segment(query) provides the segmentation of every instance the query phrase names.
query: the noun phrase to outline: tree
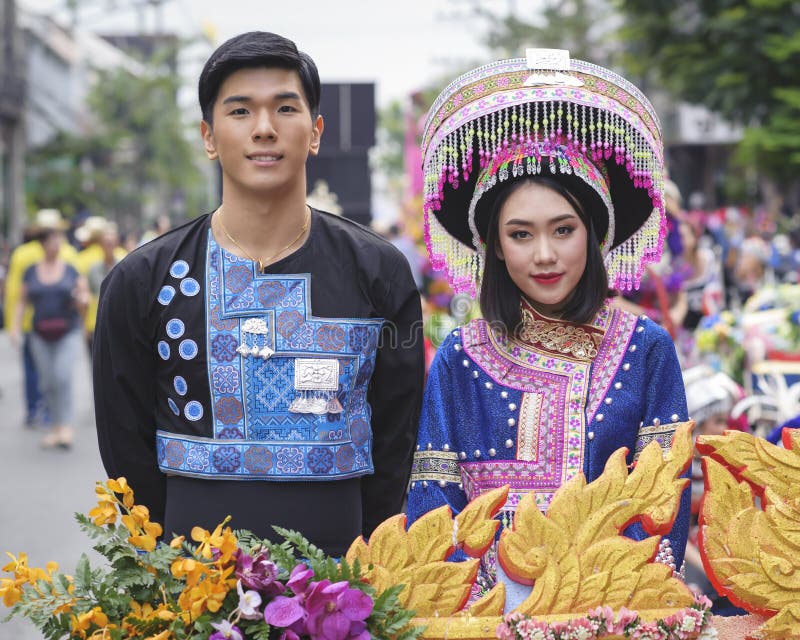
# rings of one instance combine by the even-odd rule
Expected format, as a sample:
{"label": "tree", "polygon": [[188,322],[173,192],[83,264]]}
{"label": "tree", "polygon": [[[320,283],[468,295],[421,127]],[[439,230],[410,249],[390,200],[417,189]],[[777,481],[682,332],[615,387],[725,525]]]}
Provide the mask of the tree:
{"label": "tree", "polygon": [[518,11],[508,11],[503,14],[495,13],[478,0],[471,0],[474,15],[484,18],[487,29],[484,41],[496,58],[512,58],[525,57],[525,48],[552,48],[569,50],[571,57],[611,66],[618,49],[616,41],[609,37],[618,21],[618,16],[613,10],[608,0],[548,0],[543,3],[538,14],[524,17]]}
{"label": "tree", "polygon": [[56,206],[68,214],[85,209],[118,221],[126,227],[141,227],[145,219],[163,213],[176,213],[176,207],[199,212],[207,205],[205,182],[196,162],[202,151],[190,142],[186,124],[176,98],[180,84],[178,75],[165,61],[169,59],[169,54],[146,63],[144,74],[134,75],[121,68],[99,72],[87,98],[87,105],[93,117],[92,132],[85,137],[63,132],[47,144],[28,153],[28,199],[34,207]]}
{"label": "tree", "polygon": [[746,126],[745,137],[738,149],[737,158],[784,185],[795,182],[800,171],[800,5],[792,0],[689,0],[679,2],[669,0],[618,0],[619,7],[626,15],[625,37],[639,54],[628,59],[629,67],[643,71],[646,67],[655,70],[663,84],[677,96],[689,102],[703,105],[730,121]]}

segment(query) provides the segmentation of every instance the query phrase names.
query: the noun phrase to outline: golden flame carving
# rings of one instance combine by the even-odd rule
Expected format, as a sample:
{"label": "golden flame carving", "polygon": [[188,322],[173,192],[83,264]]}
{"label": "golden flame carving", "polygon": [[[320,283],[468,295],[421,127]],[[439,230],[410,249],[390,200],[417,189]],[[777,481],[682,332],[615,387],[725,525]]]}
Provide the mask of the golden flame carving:
{"label": "golden flame carving", "polygon": [[[709,578],[719,593],[727,595],[732,602],[751,612],[772,616],[758,631],[758,637],[769,639],[800,637],[800,431],[787,429],[782,433],[785,450],[753,435],[740,432],[727,432],[722,436],[702,436],[698,438],[697,449],[705,455],[703,462],[706,489],[701,510],[699,539],[704,565]],[[761,498],[761,509],[756,503],[753,492]]]}
{"label": "golden flame carving", "polygon": [[[464,608],[477,575],[480,556],[490,547],[500,522],[493,518],[507,499],[508,487],[504,486],[489,492],[472,501],[454,520],[449,507],[443,506],[426,514],[406,529],[405,515],[394,516],[377,527],[367,544],[361,536],[353,542],[346,555],[347,561],[351,563],[357,559],[366,570],[365,579],[380,592],[395,584],[404,584],[405,588],[399,597],[403,606],[416,611],[419,617],[452,615]],[[475,615],[500,615],[505,599],[503,588],[490,592],[470,608]],[[447,562],[446,559],[457,547],[461,547],[472,558],[462,562]]]}
{"label": "golden flame carving", "polygon": [[689,480],[680,477],[686,468],[691,455],[691,423],[682,423],[676,430],[671,451],[664,457],[658,442],[652,442],[643,450],[633,471],[629,475],[625,459],[626,449],[617,450],[609,459],[603,473],[597,480],[587,485],[581,473],[557,491],[545,516],[538,509],[530,493],[519,504],[512,529],[502,532],[497,557],[508,575],[518,582],[534,585],[531,594],[516,610],[529,615],[576,613],[601,605],[642,609],[689,607],[693,601],[692,594],[682,581],[671,576],[672,570],[665,565],[651,562],[657,550],[659,538],[654,536],[638,542],[622,536],[620,532],[632,521],[641,520],[646,531],[652,534],[669,532],[678,510],[681,494]]}
{"label": "golden flame carving", "polygon": [[[671,451],[665,455],[656,441],[644,448],[632,473],[628,474],[624,448],[611,456],[601,477],[588,485],[581,473],[557,491],[545,517],[536,506],[532,494],[525,497],[517,509],[513,529],[504,531],[497,549],[504,569],[516,579],[533,585],[532,593],[517,610],[550,622],[585,616],[588,610],[601,605],[638,610],[642,620],[658,620],[694,603],[693,595],[666,565],[653,562],[661,534],[670,530],[679,508],[680,497],[689,480],[680,477],[690,463],[692,422],[678,424]],[[353,542],[346,556],[348,563],[358,559],[366,572],[364,578],[380,592],[395,584],[407,585],[400,597],[402,604],[418,612],[414,624],[427,625],[424,637],[463,640],[494,637],[505,606],[505,586],[500,582],[487,594],[464,611],[478,568],[478,558],[492,545],[499,523],[494,517],[507,499],[508,487],[501,487],[474,499],[454,520],[448,506],[430,512],[405,529],[405,516],[394,516],[380,525],[366,543],[362,537]],[[640,520],[651,537],[637,542],[619,534],[630,522]],[[445,561],[457,546],[472,558],[458,563]]]}

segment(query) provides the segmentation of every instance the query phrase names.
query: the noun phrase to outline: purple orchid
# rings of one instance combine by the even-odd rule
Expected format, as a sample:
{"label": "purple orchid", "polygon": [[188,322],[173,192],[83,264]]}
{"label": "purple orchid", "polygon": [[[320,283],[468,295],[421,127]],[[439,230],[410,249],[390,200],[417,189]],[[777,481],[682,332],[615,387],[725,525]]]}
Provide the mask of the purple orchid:
{"label": "purple orchid", "polygon": [[368,595],[357,589],[350,588],[347,580],[331,584],[325,580],[315,584],[308,596],[306,606],[308,613],[306,626],[311,637],[321,640],[369,640],[370,636],[366,628],[366,619],[372,613],[373,601]]}
{"label": "purple orchid", "polygon": [[258,591],[262,596],[267,597],[278,595],[284,591],[284,586],[277,579],[279,569],[270,559],[268,550],[257,550],[253,556],[238,550],[234,555],[236,563],[235,576],[239,578],[246,589]]}
{"label": "purple orchid", "polygon": [[302,637],[310,637],[316,640],[369,640],[370,635],[367,629],[366,620],[373,611],[373,601],[368,595],[357,589],[350,588],[348,581],[341,581],[333,584],[327,579],[311,583],[314,573],[304,565],[299,565],[294,568],[286,585],[296,595],[292,597],[278,596],[268,603],[264,611],[264,619],[269,625],[283,629],[281,640],[298,640]]}
{"label": "purple orchid", "polygon": [[295,595],[291,597],[280,595],[271,600],[264,609],[264,619],[269,625],[284,629],[281,640],[299,640],[299,635],[306,635],[305,622],[307,615],[305,607],[306,593],[311,579],[314,575],[313,570],[309,569],[304,565],[296,565],[292,571],[286,585]]}

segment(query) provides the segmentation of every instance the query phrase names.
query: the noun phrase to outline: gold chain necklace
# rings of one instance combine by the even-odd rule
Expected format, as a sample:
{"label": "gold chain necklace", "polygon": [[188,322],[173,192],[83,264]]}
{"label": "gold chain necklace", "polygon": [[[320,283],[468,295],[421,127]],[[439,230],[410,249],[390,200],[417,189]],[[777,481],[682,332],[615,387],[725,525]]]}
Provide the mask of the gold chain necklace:
{"label": "gold chain necklace", "polygon": [[299,233],[294,239],[277,252],[268,257],[263,261],[252,256],[232,237],[225,227],[222,219],[223,213],[222,206],[218,210],[218,219],[220,227],[227,238],[250,260],[257,264],[259,272],[263,274],[266,268],[270,263],[274,259],[290,248],[304,235],[308,228],[310,221],[311,212],[310,207],[307,207],[307,215]]}

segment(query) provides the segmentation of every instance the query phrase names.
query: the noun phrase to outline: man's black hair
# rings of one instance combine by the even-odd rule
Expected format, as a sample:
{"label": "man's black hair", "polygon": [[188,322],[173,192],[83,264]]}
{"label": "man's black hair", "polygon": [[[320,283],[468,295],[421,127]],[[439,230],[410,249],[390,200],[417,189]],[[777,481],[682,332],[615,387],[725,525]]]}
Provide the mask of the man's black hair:
{"label": "man's black hair", "polygon": [[522,294],[509,275],[505,262],[498,257],[496,249],[499,245],[499,225],[500,211],[510,195],[524,184],[539,184],[556,192],[570,203],[587,229],[587,258],[584,273],[561,311],[561,319],[577,323],[585,323],[591,321],[600,309],[609,294],[607,274],[592,220],[582,203],[555,178],[547,176],[527,176],[498,187],[504,190],[497,196],[490,217],[486,240],[486,255],[479,300],[483,316],[492,326],[513,337],[519,335],[522,318],[520,304]]}
{"label": "man's black hair", "polygon": [[244,68],[257,68],[261,67],[289,69],[297,72],[313,119],[319,114],[321,87],[318,71],[314,62],[308,54],[299,51],[291,40],[270,32],[252,31],[231,38],[218,47],[206,62],[200,75],[198,87],[199,101],[203,118],[209,125],[213,124],[213,107],[222,84],[232,73]]}

